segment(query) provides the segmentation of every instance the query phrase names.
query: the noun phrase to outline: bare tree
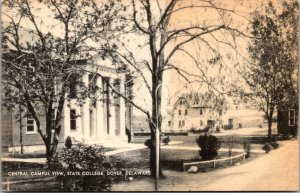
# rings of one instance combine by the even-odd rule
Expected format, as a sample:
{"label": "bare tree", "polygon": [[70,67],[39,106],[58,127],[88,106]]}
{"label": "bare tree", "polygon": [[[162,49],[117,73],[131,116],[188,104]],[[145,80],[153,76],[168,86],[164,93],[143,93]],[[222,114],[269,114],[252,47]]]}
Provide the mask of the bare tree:
{"label": "bare tree", "polygon": [[[148,109],[134,101],[119,93],[122,97],[147,116],[151,134],[150,157],[150,168],[152,176],[155,176],[156,171],[155,162],[156,157],[155,150],[155,134],[161,127],[162,118],[161,113],[162,91],[159,86],[164,83],[164,75],[167,71],[171,71],[175,72],[187,82],[200,82],[209,85],[212,89],[222,93],[221,89],[215,86],[215,81],[209,78],[203,67],[204,63],[211,65],[217,64],[224,69],[226,68],[226,62],[217,47],[221,44],[235,50],[235,38],[243,33],[231,27],[231,20],[234,16],[239,17],[235,9],[231,9],[213,0],[188,1],[178,0],[171,0],[162,2],[154,0],[132,0],[129,6],[124,6],[125,13],[119,13],[123,23],[125,24],[108,43],[101,47],[106,55],[110,55],[123,61],[127,68],[132,70],[135,76],[139,78],[143,83],[151,99],[151,109]],[[187,25],[183,26],[177,24],[176,18],[190,12],[195,10],[203,16],[208,13],[215,17],[211,20],[206,17],[201,21],[191,22]],[[191,62],[184,65],[176,63],[175,59],[177,54],[184,54]],[[137,56],[137,50],[146,49],[145,55],[141,56]],[[204,60],[208,54],[210,58],[203,62],[200,59],[199,54],[201,47],[204,51],[200,54]],[[193,62],[194,68],[192,72],[186,69],[190,69]],[[131,47],[133,44],[137,45],[135,49]],[[135,34],[139,40],[133,38]],[[162,176],[161,167],[159,171]],[[191,45],[193,50],[189,49]]]}

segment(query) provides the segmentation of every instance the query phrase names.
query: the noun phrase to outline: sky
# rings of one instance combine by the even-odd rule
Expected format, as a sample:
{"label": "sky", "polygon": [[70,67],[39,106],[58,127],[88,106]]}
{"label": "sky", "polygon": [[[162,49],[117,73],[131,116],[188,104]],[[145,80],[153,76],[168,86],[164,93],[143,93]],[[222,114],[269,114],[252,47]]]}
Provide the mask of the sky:
{"label": "sky", "polygon": [[[232,34],[218,32],[203,36],[205,41],[193,42],[182,47],[195,57],[199,61],[200,68],[197,67],[192,59],[183,52],[178,52],[170,62],[192,74],[202,76],[202,71],[208,79],[217,79],[224,76],[223,81],[216,86],[221,89],[222,85],[224,90],[228,90],[227,86],[234,83],[243,85],[244,83],[240,76],[245,68],[247,62],[247,47],[249,38],[241,37],[233,37]],[[263,6],[268,1],[262,0],[255,1],[251,0],[225,0],[227,1],[218,0],[215,5],[223,9],[232,10],[235,12],[227,11],[222,16],[222,11],[208,8],[199,8],[185,9],[172,14],[170,22],[170,29],[178,29],[190,26],[201,26],[218,25],[223,22],[241,31],[246,34],[248,34],[249,21],[251,14],[254,10],[261,10]],[[163,94],[163,107],[167,107],[167,101],[171,99],[171,104],[175,103],[176,99],[183,93],[192,91],[197,92],[205,92],[209,89],[208,85],[190,76],[189,79],[196,82],[192,84],[188,84],[176,71],[167,71],[164,75],[164,82],[162,86]],[[63,36],[60,24],[53,19],[53,12],[45,6],[44,6],[36,0],[32,0],[33,4],[36,9],[34,13],[39,19],[38,24],[44,33],[47,33],[49,26],[52,26],[51,33],[57,36]],[[145,41],[144,37],[133,35],[128,36],[130,42],[126,45],[130,50],[134,50],[135,57],[139,60],[150,58],[149,50],[148,46],[141,47],[137,47],[138,44],[142,44]],[[135,94],[135,102],[146,109],[150,109],[151,102],[149,94],[141,78],[135,80],[134,92]],[[214,57],[209,46],[216,50],[222,56],[222,63],[213,65],[209,64],[208,60]],[[158,14],[157,2],[160,2],[160,6],[164,8],[168,0],[162,1],[151,0],[153,7],[153,11]],[[207,5],[198,3],[201,1],[193,0],[184,0],[182,4],[178,4],[178,8],[191,4],[196,5]],[[20,24],[24,27],[32,30],[33,26],[25,20]],[[2,6],[2,11],[14,17],[15,11],[6,9]],[[179,37],[178,40],[165,49],[167,53],[171,50],[173,46],[181,40]],[[144,74],[147,79],[151,79],[150,75],[145,69]],[[2,18],[4,23],[9,19],[2,13]],[[134,110],[134,114],[139,115],[143,115],[138,110]],[[279,0],[272,0],[273,3],[278,4]],[[123,0],[122,3],[129,3],[129,0]],[[164,113],[166,108],[162,108],[162,113]],[[228,42],[230,45],[223,43],[221,42]]]}

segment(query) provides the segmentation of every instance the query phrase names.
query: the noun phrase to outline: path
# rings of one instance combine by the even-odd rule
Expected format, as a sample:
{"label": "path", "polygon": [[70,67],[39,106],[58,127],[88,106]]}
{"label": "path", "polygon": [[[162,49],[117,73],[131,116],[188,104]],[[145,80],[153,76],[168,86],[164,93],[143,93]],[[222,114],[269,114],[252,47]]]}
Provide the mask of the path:
{"label": "path", "polygon": [[[177,146],[171,145],[173,146],[161,146],[162,149],[174,149],[189,150],[198,150],[196,151],[200,150],[200,148],[196,146]],[[264,153],[264,150],[260,149],[251,149],[251,152],[258,153]],[[240,148],[232,148],[232,152],[244,152],[244,149]],[[228,152],[228,148],[220,148],[219,151]]]}
{"label": "path", "polygon": [[[205,173],[189,174],[190,173],[172,171],[168,170],[163,172],[168,178],[160,180],[159,187],[159,191],[276,191],[297,191],[299,188],[299,182],[298,151],[298,140],[294,140],[292,141],[288,141],[280,142],[280,148],[247,163],[236,166],[220,169]],[[144,178],[139,180],[135,180],[128,182],[122,182],[113,186],[112,191],[118,191],[126,190],[129,191],[154,191],[154,180],[148,178]]]}

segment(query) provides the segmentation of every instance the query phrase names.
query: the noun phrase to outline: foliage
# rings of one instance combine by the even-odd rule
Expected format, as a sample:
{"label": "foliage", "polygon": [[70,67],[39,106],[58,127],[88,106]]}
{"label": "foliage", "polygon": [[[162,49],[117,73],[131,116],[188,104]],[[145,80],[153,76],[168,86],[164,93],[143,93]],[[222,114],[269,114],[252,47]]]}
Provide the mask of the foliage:
{"label": "foliage", "polygon": [[65,141],[65,147],[69,149],[72,147],[72,141],[70,136],[68,136]]}
{"label": "foliage", "polygon": [[244,157],[249,158],[250,157],[251,151],[251,144],[245,139],[244,138],[243,145],[244,152],[246,152],[246,156]]}
{"label": "foliage", "polygon": [[149,149],[151,146],[151,139],[147,139],[146,141],[145,139],[144,145],[148,147]]}
{"label": "foliage", "polygon": [[216,136],[204,134],[205,135],[200,135],[196,140],[197,145],[200,147],[199,154],[204,160],[208,160],[213,159],[218,156],[218,150],[220,149],[221,145],[221,144],[218,140]]}
{"label": "foliage", "polygon": [[[66,101],[72,98],[76,99],[81,106],[86,98],[91,91],[83,82],[81,76],[85,73],[79,68],[89,56],[93,48],[89,45],[88,40],[92,40],[96,41],[101,45],[100,40],[107,39],[104,35],[105,30],[110,26],[117,11],[112,0],[96,5],[92,1],[86,0],[78,1],[74,0],[70,1],[66,0],[57,1],[47,0],[43,1],[17,0],[16,1],[4,0],[2,4],[3,6],[3,16],[6,22],[2,27],[2,46],[3,50],[2,65],[4,79],[3,80],[3,106],[27,117],[27,114],[31,114],[36,124],[37,130],[45,144],[47,157],[51,156],[57,147],[62,125],[63,108]],[[41,8],[45,9],[51,13],[47,18],[47,22],[39,15]],[[20,104],[22,111],[18,110]],[[56,23],[52,26],[48,23]],[[42,122],[47,123],[43,126]]]}
{"label": "foliage", "polygon": [[276,142],[271,142],[270,145],[275,149],[277,149],[279,147],[279,143],[275,141]]}
{"label": "foliage", "polygon": [[[291,96],[297,96],[297,81],[295,81],[293,77],[297,68],[298,60],[298,43],[297,39],[298,19],[298,3],[294,1],[289,2],[291,3],[283,2],[281,6],[282,10],[278,9],[270,1],[263,12],[254,11],[251,24],[252,28],[251,34],[256,38],[251,39],[248,49],[250,55],[251,63],[244,77],[248,86],[249,86],[250,92],[245,92],[243,96],[245,100],[257,109],[264,112],[268,122],[268,137],[271,138],[273,117],[278,107],[289,101],[293,100]],[[288,20],[292,22],[287,22]]]}
{"label": "foliage", "polygon": [[164,138],[163,137],[162,142],[166,145],[168,145],[170,141],[171,141],[169,136],[168,136]]}
{"label": "foliage", "polygon": [[271,147],[270,143],[265,143],[262,148],[262,150],[263,150],[267,153],[269,153],[272,149],[272,145]]}
{"label": "foliage", "polygon": [[97,175],[66,175],[67,172],[102,172],[115,170],[117,165],[115,161],[109,158],[104,155],[104,148],[101,146],[93,146],[80,144],[76,144],[71,149],[63,147],[52,156],[48,161],[49,167],[51,171],[58,171],[66,173],[64,176],[58,176],[57,178],[64,184],[63,191],[106,191],[110,190],[113,180],[113,176]]}

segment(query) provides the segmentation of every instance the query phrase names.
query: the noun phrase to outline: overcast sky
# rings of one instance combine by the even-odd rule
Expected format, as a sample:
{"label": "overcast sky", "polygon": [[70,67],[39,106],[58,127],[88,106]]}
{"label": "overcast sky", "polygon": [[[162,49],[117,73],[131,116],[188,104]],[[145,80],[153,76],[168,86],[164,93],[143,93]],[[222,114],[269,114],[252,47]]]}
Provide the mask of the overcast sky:
{"label": "overcast sky", "polygon": [[[222,85],[225,87],[230,83],[243,84],[240,76],[247,62],[247,54],[246,50],[249,39],[245,38],[239,38],[235,39],[234,44],[231,36],[225,33],[218,32],[205,37],[207,42],[219,52],[223,57],[222,64],[209,65],[208,60],[213,57],[207,46],[203,43],[198,44],[193,42],[183,47],[198,59],[201,65],[201,70],[203,70],[208,78],[213,78],[223,75],[225,78],[222,84],[216,86],[221,89]],[[244,33],[248,33],[247,29],[249,22],[251,12],[261,9],[266,1],[262,0],[258,1],[248,0],[228,0],[224,1],[220,1],[220,6],[226,9],[235,10],[235,13],[227,16],[226,22],[230,21],[230,25]],[[171,28],[178,28],[195,25],[207,25],[220,24],[221,18],[217,10],[211,9],[195,8],[178,12],[171,17]],[[167,99],[171,99],[171,103],[174,103],[179,95],[184,92],[194,91],[195,92],[206,92],[208,88],[207,84],[199,83],[187,85],[187,82],[174,71],[166,71],[164,79],[163,90],[163,102],[162,106],[165,107]],[[51,33],[57,36],[63,36],[61,28],[58,22],[53,19],[53,12],[38,2],[37,0],[33,0],[36,11],[33,13],[40,18],[38,23],[44,33],[48,32],[50,26],[52,26]],[[200,71],[196,67],[191,58],[182,52],[178,52],[171,62],[191,73],[201,75]],[[136,93],[135,98],[136,102],[142,106],[149,109],[151,104],[149,95],[141,79],[137,79],[134,88]],[[135,50],[135,56],[139,59],[150,58],[148,46],[141,48],[137,48],[137,44],[145,42],[144,38],[131,36],[131,45],[127,45],[130,49]],[[217,43],[214,39],[230,42],[236,47],[234,49],[225,44]],[[21,25],[27,28],[33,28],[32,24],[24,20]],[[3,7],[3,12],[7,12],[12,15],[16,13]],[[140,115],[140,113],[135,109],[134,114]],[[8,18],[3,15],[3,20],[7,21]],[[144,73],[150,80],[150,74]],[[278,0],[274,0],[273,3],[278,3]],[[169,46],[167,52],[173,47]],[[163,114],[165,108],[161,108]],[[129,1],[121,1],[127,3]]]}

